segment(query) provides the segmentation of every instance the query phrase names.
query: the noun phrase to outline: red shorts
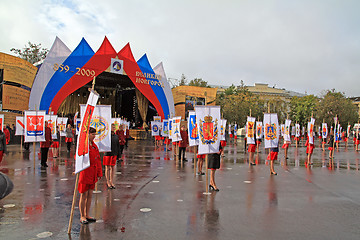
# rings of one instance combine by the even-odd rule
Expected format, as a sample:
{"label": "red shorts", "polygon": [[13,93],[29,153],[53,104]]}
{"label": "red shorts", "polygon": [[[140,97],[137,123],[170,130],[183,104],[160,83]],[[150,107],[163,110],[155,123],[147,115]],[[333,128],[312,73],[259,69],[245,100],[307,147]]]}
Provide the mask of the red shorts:
{"label": "red shorts", "polygon": [[74,140],[71,138],[67,138],[66,136],[65,141],[66,142],[72,142]]}
{"label": "red shorts", "polygon": [[317,137],[320,139],[323,137],[321,135]]}
{"label": "red shorts", "polygon": [[333,147],[328,147],[328,151],[329,149],[330,151],[333,150]]}
{"label": "red shorts", "polygon": [[344,142],[347,142],[348,140],[348,138],[344,138]]}
{"label": "red shorts", "polygon": [[221,142],[221,146],[224,147],[227,145],[226,141],[222,140]]}
{"label": "red shorts", "polygon": [[356,138],[355,144],[358,145],[360,144],[360,140],[357,140]]}
{"label": "red shorts", "polygon": [[233,134],[230,134],[230,138],[233,138]]}
{"label": "red shorts", "polygon": [[160,139],[161,141],[161,136],[155,136],[155,140],[159,141]]}
{"label": "red shorts", "polygon": [[294,139],[295,141],[299,141],[299,137],[295,137]]}
{"label": "red shorts", "polygon": [[53,148],[59,148],[59,142],[55,141],[57,142],[53,142],[51,146]]}
{"label": "red shorts", "polygon": [[236,136],[235,134],[234,139],[237,139],[237,135]]}
{"label": "red shorts", "polygon": [[256,144],[260,146],[261,145],[261,141],[256,141]]}
{"label": "red shorts", "polygon": [[256,145],[254,144],[249,144],[248,147],[248,152],[255,152],[256,148]]}
{"label": "red shorts", "polygon": [[117,158],[117,156],[103,156],[103,165],[108,166],[115,166]]}
{"label": "red shorts", "polygon": [[197,154],[197,158],[199,158],[204,159],[206,155],[204,154]]}
{"label": "red shorts", "polygon": [[164,144],[170,144],[171,140],[170,142],[170,139],[166,138],[164,142],[166,143]]}
{"label": "red shorts", "polygon": [[270,160],[272,160],[270,161],[277,160],[278,156],[278,152],[270,152]]}
{"label": "red shorts", "polygon": [[79,193],[84,193],[89,190],[93,190],[95,188],[95,184],[85,184],[79,183],[78,185],[78,189]]}
{"label": "red shorts", "polygon": [[285,149],[289,148],[290,144],[291,143],[284,143],[282,147],[284,149]]}
{"label": "red shorts", "polygon": [[313,153],[313,149],[315,148],[314,145],[310,144],[307,146],[306,153],[309,154]]}

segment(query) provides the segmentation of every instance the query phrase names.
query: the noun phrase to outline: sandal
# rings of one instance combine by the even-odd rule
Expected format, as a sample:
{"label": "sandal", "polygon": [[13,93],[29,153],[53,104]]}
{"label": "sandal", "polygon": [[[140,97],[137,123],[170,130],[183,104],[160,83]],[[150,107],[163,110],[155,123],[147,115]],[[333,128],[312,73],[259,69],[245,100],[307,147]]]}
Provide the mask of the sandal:
{"label": "sandal", "polygon": [[96,222],[96,219],[94,218],[86,218],[87,222]]}
{"label": "sandal", "polygon": [[89,223],[87,219],[83,220],[80,220],[80,223],[83,224],[88,224]]}

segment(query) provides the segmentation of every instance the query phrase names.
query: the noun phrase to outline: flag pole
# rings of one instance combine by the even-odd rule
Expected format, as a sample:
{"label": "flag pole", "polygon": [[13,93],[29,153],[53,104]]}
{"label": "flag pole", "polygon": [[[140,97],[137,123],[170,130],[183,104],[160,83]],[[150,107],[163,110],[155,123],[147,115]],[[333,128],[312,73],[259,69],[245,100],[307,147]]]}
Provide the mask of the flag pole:
{"label": "flag pole", "polygon": [[[71,233],[71,230],[73,218],[74,211],[76,199],[77,198],[77,194],[79,178],[79,173],[76,173],[75,187],[74,188],[73,199],[72,203],[70,216],[68,228],[68,235],[72,234]],[[92,86],[91,90],[94,90],[95,80],[95,76],[93,79]]]}
{"label": "flag pole", "polygon": [[[205,157],[206,171],[206,192],[208,195],[209,191],[209,181],[208,176],[209,178],[208,173],[208,155],[207,153]],[[206,100],[207,93],[206,92],[204,93],[205,97],[205,106],[207,106],[207,101],[206,103],[207,98]]]}

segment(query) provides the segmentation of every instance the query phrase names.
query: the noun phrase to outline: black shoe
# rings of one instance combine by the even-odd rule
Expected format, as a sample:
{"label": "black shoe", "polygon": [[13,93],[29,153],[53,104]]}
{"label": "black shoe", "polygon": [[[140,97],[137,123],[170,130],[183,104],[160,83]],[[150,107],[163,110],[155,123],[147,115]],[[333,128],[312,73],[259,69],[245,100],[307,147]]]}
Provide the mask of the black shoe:
{"label": "black shoe", "polygon": [[209,185],[209,190],[219,191],[219,189],[217,187],[216,189],[211,185]]}
{"label": "black shoe", "polygon": [[40,166],[45,168],[49,166],[45,163],[46,164],[40,164],[42,165]]}
{"label": "black shoe", "polygon": [[252,163],[250,162],[251,167],[252,166],[256,165],[256,163]]}
{"label": "black shoe", "polygon": [[87,218],[85,219],[89,222],[96,222],[96,219],[94,218]]}
{"label": "black shoe", "polygon": [[275,172],[271,172],[271,175],[277,175],[277,173]]}

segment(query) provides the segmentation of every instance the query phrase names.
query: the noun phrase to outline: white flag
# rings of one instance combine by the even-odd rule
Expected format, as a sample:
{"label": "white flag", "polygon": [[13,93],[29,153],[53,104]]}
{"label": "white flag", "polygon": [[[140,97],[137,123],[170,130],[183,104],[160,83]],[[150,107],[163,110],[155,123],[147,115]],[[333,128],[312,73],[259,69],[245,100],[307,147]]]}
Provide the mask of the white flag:
{"label": "white flag", "polygon": [[264,116],[264,132],[265,144],[265,148],[274,148],[278,147],[279,133],[279,129],[278,118],[276,113],[265,113]]}
{"label": "white flag", "polygon": [[58,117],[57,120],[57,124],[60,134],[61,137],[65,137],[66,136],[66,132],[65,132],[66,130],[68,118],[60,117]]}
{"label": "white flag", "polygon": [[263,135],[263,129],[262,122],[258,121],[256,123],[256,139],[261,139]]}
{"label": "white flag", "polygon": [[290,130],[291,120],[290,119],[286,119],[285,121],[284,130],[284,141],[290,142],[291,140],[290,134]]}
{"label": "white flag", "polygon": [[169,135],[169,139],[172,139],[172,127],[173,119],[171,118],[169,119],[168,120],[168,127]]}
{"label": "white flag", "polygon": [[182,139],[180,133],[180,127],[181,117],[175,117],[173,118],[172,119],[172,141],[174,142],[181,141]]}
{"label": "white flag", "polygon": [[25,111],[25,142],[41,142],[45,141],[45,111]]}
{"label": "white flag", "polygon": [[309,144],[314,144],[314,140],[313,135],[314,135],[313,131],[314,129],[315,119],[313,118],[312,117],[309,123],[308,121],[308,129],[307,127],[308,134]]}
{"label": "white flag", "polygon": [[[111,126],[110,128],[111,122],[111,105],[97,105],[94,110],[91,121],[90,126],[96,129],[96,136],[94,140],[94,141],[97,145],[99,149],[99,152],[110,152],[111,150]],[[81,115],[82,117],[84,113],[86,108],[86,105],[80,105],[80,109]]]}
{"label": "white flag", "polygon": [[76,118],[75,125],[76,131],[76,135],[80,135],[79,134],[81,123],[81,118]]}
{"label": "white flag", "polygon": [[162,136],[167,137],[169,136],[169,120],[165,119],[164,121],[163,119],[162,126]]}
{"label": "white flag", "polygon": [[295,124],[296,132],[295,133],[295,137],[300,137],[300,124]]}
{"label": "white flag", "polygon": [[327,138],[328,132],[328,130],[327,123],[322,123],[322,138],[325,138],[323,139]]}
{"label": "white flag", "polygon": [[15,135],[24,135],[24,130],[25,132],[24,127],[25,129],[24,122],[24,117],[22,116],[16,116],[16,130]]}
{"label": "white flag", "polygon": [[225,133],[227,120],[225,119],[221,119],[220,122],[220,141],[226,141],[226,138]]}
{"label": "white flag", "polygon": [[255,117],[252,117],[248,116],[247,119],[246,127],[247,131],[246,132],[247,144],[256,144],[255,141],[255,137],[254,139],[255,133],[255,121],[256,121]]}
{"label": "white flag", "polygon": [[48,126],[51,130],[52,139],[57,139],[57,133],[56,129],[57,123],[57,117],[59,116],[55,115],[45,115],[45,121],[49,122],[48,123]]}
{"label": "white flag", "polygon": [[159,126],[160,122],[156,121],[151,121],[151,126],[152,136],[159,136],[160,134],[160,128]]}
{"label": "white flag", "polygon": [[280,135],[283,136],[284,136],[285,124],[281,124],[280,127]]}
{"label": "white flag", "polygon": [[207,154],[216,153],[219,151],[220,137],[219,139],[220,115],[220,106],[195,106],[196,117],[198,129],[199,137],[199,143],[198,154]]}

